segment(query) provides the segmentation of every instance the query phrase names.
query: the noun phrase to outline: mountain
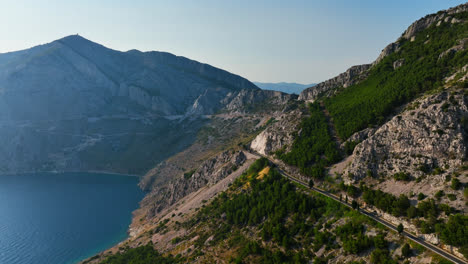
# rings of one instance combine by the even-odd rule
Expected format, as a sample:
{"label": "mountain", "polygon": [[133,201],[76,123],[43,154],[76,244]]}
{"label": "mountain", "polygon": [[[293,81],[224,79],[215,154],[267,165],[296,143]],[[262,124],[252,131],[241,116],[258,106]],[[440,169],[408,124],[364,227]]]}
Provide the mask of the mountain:
{"label": "mountain", "polygon": [[0,161],[0,173],[18,173],[32,171],[75,170],[93,170],[137,174],[143,174],[162,160],[190,145],[195,139],[199,129],[206,121],[203,116],[214,114],[228,104],[241,91],[262,92],[254,84],[241,77],[211,66],[164,52],[142,52],[135,50],[122,52],[110,49],[74,34],[47,44],[16,52],[0,54]]}
{"label": "mountain", "polygon": [[[130,229],[130,238],[121,244],[91,259],[86,263],[121,263],[151,259],[173,263],[421,263],[465,263],[468,259],[468,150],[468,3],[421,18],[410,25],[400,38],[386,47],[374,62],[352,67],[342,74],[304,90],[298,97],[283,98],[277,106],[270,100],[268,105],[255,103],[258,113],[264,113],[263,120],[240,144],[232,144],[210,155],[184,172],[178,170],[174,178],[163,184],[149,184],[151,190],[136,213]],[[174,172],[179,160],[190,155],[182,152],[155,169],[154,174]],[[212,128],[210,135],[216,135],[221,127],[230,126],[254,116],[251,114],[224,120]]]}
{"label": "mountain", "polygon": [[316,84],[309,84],[289,83],[285,82],[275,83],[270,83],[254,82],[255,85],[264,90],[270,90],[279,91],[290,94],[298,94],[298,95],[305,89],[311,87],[312,87]]}

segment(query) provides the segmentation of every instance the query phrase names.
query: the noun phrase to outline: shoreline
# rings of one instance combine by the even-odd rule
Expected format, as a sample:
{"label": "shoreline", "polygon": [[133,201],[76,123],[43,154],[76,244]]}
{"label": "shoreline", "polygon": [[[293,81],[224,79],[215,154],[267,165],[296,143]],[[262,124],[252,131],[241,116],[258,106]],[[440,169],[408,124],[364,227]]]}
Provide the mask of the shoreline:
{"label": "shoreline", "polygon": [[64,170],[62,171],[55,170],[51,171],[29,171],[10,173],[0,173],[0,176],[13,176],[26,174],[43,173],[59,174],[64,173],[90,173],[101,174],[114,175],[125,176],[132,177],[141,178],[145,175],[132,174],[128,174],[113,172],[108,171],[92,170]]}

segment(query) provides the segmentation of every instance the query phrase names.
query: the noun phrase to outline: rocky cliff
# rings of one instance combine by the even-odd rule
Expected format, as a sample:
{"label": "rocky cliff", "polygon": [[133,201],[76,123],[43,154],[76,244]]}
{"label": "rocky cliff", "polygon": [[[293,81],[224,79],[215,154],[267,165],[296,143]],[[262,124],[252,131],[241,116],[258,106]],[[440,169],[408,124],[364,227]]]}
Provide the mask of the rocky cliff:
{"label": "rocky cliff", "polygon": [[431,170],[442,167],[445,172],[438,176],[433,176],[443,179],[443,175],[451,173],[459,167],[466,156],[467,149],[465,120],[468,116],[467,99],[461,91],[454,93],[445,92],[413,102],[406,111],[396,116],[379,128],[375,132],[356,147],[354,151],[354,158],[347,172],[352,174],[355,180],[365,177],[369,170],[374,175],[389,176],[399,172],[406,172],[417,178],[425,175],[425,170]]}
{"label": "rocky cliff", "polygon": [[212,185],[216,183],[239,168],[246,160],[246,157],[244,153],[240,151],[229,151],[225,151],[205,161],[195,170],[185,172],[180,178],[175,179],[164,185],[160,186],[155,186],[149,195],[147,195],[141,205],[149,208],[147,217],[151,218],[156,214],[160,212],[164,209],[174,204],[187,195],[194,192],[207,185]]}
{"label": "rocky cliff", "polygon": [[236,93],[229,93],[222,101],[223,105],[225,105],[223,110],[233,113],[247,113],[251,112],[260,113],[268,113],[272,114],[274,112],[283,110],[286,105],[292,100],[297,99],[297,95],[286,94],[278,91],[262,90],[243,90]]}
{"label": "rocky cliff", "polygon": [[250,144],[250,148],[259,153],[265,155],[272,155],[274,151],[282,150],[289,151],[292,144],[295,138],[295,133],[297,133],[301,119],[303,115],[303,112],[297,109],[296,110],[289,112],[284,113],[272,120],[272,123],[263,131],[258,135],[255,138]]}
{"label": "rocky cliff", "polygon": [[[462,200],[462,193],[450,190],[450,182],[446,178],[459,173],[467,157],[468,135],[467,119],[468,115],[468,99],[462,89],[447,91],[418,100],[408,105],[406,110],[375,130],[366,131],[367,138],[357,145],[354,151],[349,165],[344,171],[343,175],[347,182],[356,182],[367,177],[380,179],[381,186],[378,188],[398,195],[402,193],[408,194],[421,192],[428,196],[434,196],[437,191],[443,190],[447,193],[455,193]],[[392,179],[397,172],[407,174],[410,182],[396,182]],[[461,203],[446,201],[461,209],[467,209]],[[466,182],[465,175],[461,175],[461,182]],[[355,137],[357,142],[360,137]]]}
{"label": "rocky cliff", "polygon": [[333,78],[320,83],[312,87],[308,88],[301,92],[298,100],[313,101],[323,96],[328,97],[332,95],[337,92],[338,88],[345,88],[362,80],[366,78],[366,73],[372,65],[370,64],[364,64],[362,65],[357,65],[350,68],[345,72]]}

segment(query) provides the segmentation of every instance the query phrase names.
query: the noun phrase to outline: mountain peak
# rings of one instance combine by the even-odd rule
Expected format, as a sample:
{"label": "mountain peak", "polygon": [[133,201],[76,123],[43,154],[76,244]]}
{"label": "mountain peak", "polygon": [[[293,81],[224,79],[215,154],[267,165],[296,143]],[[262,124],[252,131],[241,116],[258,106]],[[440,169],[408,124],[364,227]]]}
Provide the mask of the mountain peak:
{"label": "mountain peak", "polygon": [[78,34],[74,35],[70,35],[62,38],[55,41],[53,42],[58,42],[63,43],[67,45],[74,46],[90,46],[88,45],[95,46],[104,47],[104,46],[98,43],[92,41]]}
{"label": "mountain peak", "polygon": [[77,43],[79,42],[83,43],[85,42],[97,44],[98,43],[93,42],[78,34],[74,34],[76,35],[69,35],[55,41],[64,42],[73,42]]}

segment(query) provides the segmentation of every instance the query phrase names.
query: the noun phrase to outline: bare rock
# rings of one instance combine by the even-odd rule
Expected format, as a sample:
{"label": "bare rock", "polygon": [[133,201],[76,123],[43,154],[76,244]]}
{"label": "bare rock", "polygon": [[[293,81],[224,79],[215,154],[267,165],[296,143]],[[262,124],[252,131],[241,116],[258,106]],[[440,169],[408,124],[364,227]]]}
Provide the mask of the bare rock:
{"label": "bare rock", "polygon": [[143,204],[151,204],[148,215],[149,218],[166,208],[174,204],[182,198],[189,194],[194,192],[205,186],[214,184],[223,179],[235,170],[245,162],[247,158],[242,151],[224,151],[216,156],[203,162],[201,166],[193,173],[187,173],[174,180],[171,181],[167,184],[153,188],[151,193],[145,197]]}
{"label": "bare rock", "polygon": [[340,87],[346,88],[361,81],[367,77],[367,72],[373,64],[365,64],[353,66],[343,73],[333,78],[306,89],[299,95],[299,100],[311,101],[315,100],[321,96],[330,96],[334,94]]}
{"label": "bare rock", "polygon": [[404,58],[400,59],[399,59],[395,61],[394,60],[393,67],[395,69],[396,69],[400,67],[404,64],[405,60]]}
{"label": "bare rock", "polygon": [[288,152],[294,140],[294,132],[297,131],[300,123],[302,114],[300,110],[297,110],[284,114],[278,117],[276,121],[259,134],[252,142],[250,146],[252,149],[264,155],[269,155],[273,152],[282,149],[286,150]]}
{"label": "bare rock", "polygon": [[465,119],[468,115],[468,109],[465,96],[461,94],[448,95],[447,91],[419,100],[413,105],[419,105],[413,110],[408,110],[393,118],[381,127],[371,136],[356,146],[353,155],[353,160],[345,172],[352,176],[347,181],[353,181],[365,178],[369,170],[375,176],[390,176],[398,172],[405,172],[414,177],[426,175],[425,171],[440,167],[445,171],[440,175],[431,175],[431,182],[443,181],[444,175],[452,172],[458,168],[466,157],[467,146],[465,130],[460,120]]}
{"label": "bare rock", "polygon": [[376,130],[376,128],[366,128],[365,130],[359,131],[355,133],[351,136],[344,142],[341,144],[341,148],[343,149],[346,142],[361,142],[368,138],[374,134]]}

